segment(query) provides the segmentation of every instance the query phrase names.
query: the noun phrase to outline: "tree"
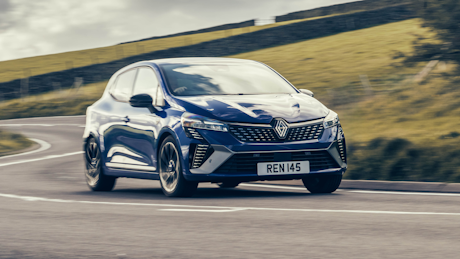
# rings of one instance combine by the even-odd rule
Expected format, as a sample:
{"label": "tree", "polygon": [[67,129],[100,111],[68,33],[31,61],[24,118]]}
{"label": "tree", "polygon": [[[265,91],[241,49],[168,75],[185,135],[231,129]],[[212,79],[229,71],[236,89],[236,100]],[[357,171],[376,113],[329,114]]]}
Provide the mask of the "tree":
{"label": "tree", "polygon": [[453,60],[460,63],[460,0],[416,0],[415,3],[417,12],[423,20],[423,25],[431,28],[436,31],[439,37],[444,43],[440,45],[433,45],[433,44],[421,46],[417,49],[424,56],[430,55],[428,53],[435,55],[440,56],[444,59]]}

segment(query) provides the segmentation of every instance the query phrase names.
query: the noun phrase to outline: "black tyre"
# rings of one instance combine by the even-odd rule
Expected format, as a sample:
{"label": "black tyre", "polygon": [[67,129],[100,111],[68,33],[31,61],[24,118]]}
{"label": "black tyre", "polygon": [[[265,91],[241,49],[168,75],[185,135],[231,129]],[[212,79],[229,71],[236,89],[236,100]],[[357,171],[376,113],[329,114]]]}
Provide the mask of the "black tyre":
{"label": "black tyre", "polygon": [[342,175],[323,175],[320,174],[316,175],[310,175],[310,176],[303,179],[302,180],[305,187],[312,193],[331,193],[337,190],[337,189],[340,185],[342,179]]}
{"label": "black tyre", "polygon": [[240,183],[241,182],[229,181],[223,181],[225,182],[217,183],[217,185],[221,188],[233,188],[237,187]]}
{"label": "black tyre", "polygon": [[160,147],[159,158],[158,160],[160,164],[159,169],[160,181],[163,193],[169,197],[189,197],[193,195],[197,188],[199,182],[193,182],[187,181],[184,177],[182,173],[182,165],[180,157],[178,151],[178,149],[172,136],[168,136],[163,142]]}
{"label": "black tyre", "polygon": [[116,177],[108,176],[104,174],[102,166],[101,155],[100,149],[95,139],[91,137],[88,141],[86,145],[85,156],[85,161],[86,169],[85,173],[86,179],[87,184],[92,191],[110,191],[115,187]]}

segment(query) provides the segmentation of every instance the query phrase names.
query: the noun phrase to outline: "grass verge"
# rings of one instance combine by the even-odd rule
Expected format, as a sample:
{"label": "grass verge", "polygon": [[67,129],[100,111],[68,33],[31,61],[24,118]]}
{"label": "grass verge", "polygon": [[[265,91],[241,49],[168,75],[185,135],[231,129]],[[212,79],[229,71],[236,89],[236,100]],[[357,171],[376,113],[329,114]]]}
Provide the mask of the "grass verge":
{"label": "grass verge", "polygon": [[0,156],[3,156],[14,153],[32,146],[34,142],[23,136],[23,135],[6,131],[0,129]]}
{"label": "grass verge", "polygon": [[81,87],[76,93],[74,89],[68,89],[60,91],[56,91],[28,97],[24,99],[16,99],[5,101],[0,103],[0,120],[18,118],[20,118],[54,116],[79,115],[85,114],[86,108],[100,98],[106,86],[107,82],[99,82]]}

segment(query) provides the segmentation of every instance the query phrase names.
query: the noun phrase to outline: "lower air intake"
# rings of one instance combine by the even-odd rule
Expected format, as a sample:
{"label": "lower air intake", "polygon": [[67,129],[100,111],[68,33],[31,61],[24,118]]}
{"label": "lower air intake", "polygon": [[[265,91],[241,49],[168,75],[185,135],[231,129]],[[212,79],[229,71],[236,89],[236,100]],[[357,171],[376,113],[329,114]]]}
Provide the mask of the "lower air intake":
{"label": "lower air intake", "polygon": [[192,144],[192,146],[190,149],[190,153],[194,155],[191,157],[190,168],[193,169],[201,167],[201,166],[208,158],[213,152],[213,148],[206,144]]}
{"label": "lower air intake", "polygon": [[307,152],[304,151],[300,152],[285,152],[263,153],[253,154],[255,153],[235,154],[219,168],[214,172],[217,174],[257,174],[257,163],[266,162],[274,162],[297,161],[310,161],[310,171],[316,171],[340,167],[327,151],[315,151]]}

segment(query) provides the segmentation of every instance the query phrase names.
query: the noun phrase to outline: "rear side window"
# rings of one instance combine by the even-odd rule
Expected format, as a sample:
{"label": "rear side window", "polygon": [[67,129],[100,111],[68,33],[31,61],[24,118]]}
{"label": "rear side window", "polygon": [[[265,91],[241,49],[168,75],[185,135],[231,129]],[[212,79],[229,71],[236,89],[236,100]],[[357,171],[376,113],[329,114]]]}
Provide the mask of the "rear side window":
{"label": "rear side window", "polygon": [[111,93],[114,98],[120,101],[124,101],[127,102],[131,96],[132,91],[135,77],[136,75],[137,70],[134,69],[126,72],[118,76],[116,84]]}
{"label": "rear side window", "polygon": [[155,74],[153,70],[149,68],[145,67],[143,68],[139,68],[134,88],[133,95],[142,94],[149,94],[153,99],[153,103],[155,103],[157,89],[159,83]]}

